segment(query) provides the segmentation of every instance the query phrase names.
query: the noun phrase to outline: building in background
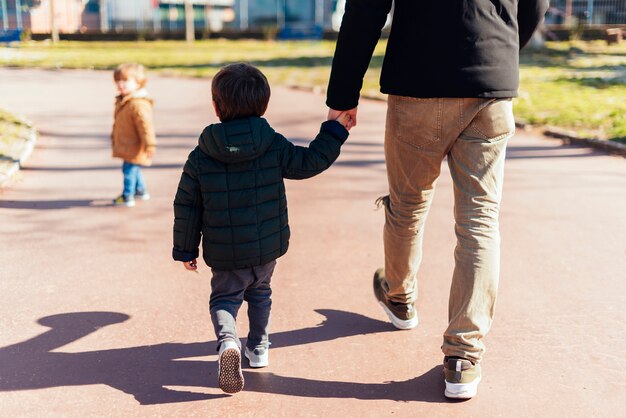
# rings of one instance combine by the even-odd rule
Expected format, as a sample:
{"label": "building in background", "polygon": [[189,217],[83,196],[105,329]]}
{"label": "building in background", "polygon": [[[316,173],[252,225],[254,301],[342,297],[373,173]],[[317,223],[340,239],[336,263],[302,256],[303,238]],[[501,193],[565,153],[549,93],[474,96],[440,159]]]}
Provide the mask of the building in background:
{"label": "building in background", "polygon": [[[88,4],[94,4],[93,8],[99,16],[99,20],[104,31],[123,32],[175,32],[184,31],[185,25],[184,0],[89,0]],[[233,7],[235,0],[192,0],[195,28],[200,31],[209,31],[218,32],[223,30],[225,24],[231,23],[235,19]]]}
{"label": "building in background", "polygon": [[[25,28],[35,34],[49,33],[51,24],[50,5],[54,1],[56,23],[60,33],[111,33],[168,35],[185,33],[185,0],[0,0],[0,30]],[[193,6],[195,32],[214,33],[227,33],[250,32],[283,35],[296,38],[299,34],[319,36],[328,31],[338,31],[343,15],[346,0],[190,0]],[[572,23],[587,25],[626,25],[626,0],[551,0],[550,9],[544,22],[548,25],[558,25]]]}
{"label": "building in background", "polygon": [[83,25],[83,12],[85,8],[86,0],[0,0],[1,27],[3,30],[16,29],[25,30],[35,33],[49,33],[51,26],[51,1],[54,1],[55,17],[56,23],[60,32],[65,33],[75,33],[84,30]]}
{"label": "building in background", "polygon": [[[197,30],[210,32],[233,31],[262,31],[271,28],[279,29],[291,26],[314,26],[328,30],[332,29],[332,16],[338,0],[192,0],[194,12],[194,22]],[[90,0],[92,2],[104,5],[108,29],[119,32],[131,30],[145,30],[173,32],[185,30],[184,0]]]}
{"label": "building in background", "polygon": [[32,6],[28,10],[30,17],[30,26],[28,29],[33,33],[47,33],[51,32],[51,18],[50,14],[51,8],[50,2],[54,1],[55,16],[56,22],[59,32],[64,33],[73,33],[81,31],[82,23],[82,14],[84,7],[84,0],[40,0],[31,2]]}
{"label": "building in background", "polygon": [[0,30],[21,29],[25,26],[30,27],[28,8],[31,2],[23,0],[0,0]]}
{"label": "building in background", "polygon": [[327,30],[332,29],[332,16],[337,4],[337,0],[236,0],[235,4],[236,20],[240,30],[256,30],[272,26],[281,28],[289,25],[317,26]]}
{"label": "building in background", "polygon": [[[55,16],[60,33],[93,32],[110,32],[119,33],[142,32],[182,32],[185,28],[184,0],[0,0],[6,6],[7,14],[0,6],[0,13],[6,17],[6,28],[18,28],[17,15],[21,17],[21,27],[36,33],[48,33],[50,29],[50,2],[55,1]],[[252,32],[279,31],[287,28],[296,31],[315,27],[319,32],[333,30],[333,20],[341,22],[336,13],[337,3],[345,4],[345,0],[191,0],[193,5],[195,30],[202,32]]]}

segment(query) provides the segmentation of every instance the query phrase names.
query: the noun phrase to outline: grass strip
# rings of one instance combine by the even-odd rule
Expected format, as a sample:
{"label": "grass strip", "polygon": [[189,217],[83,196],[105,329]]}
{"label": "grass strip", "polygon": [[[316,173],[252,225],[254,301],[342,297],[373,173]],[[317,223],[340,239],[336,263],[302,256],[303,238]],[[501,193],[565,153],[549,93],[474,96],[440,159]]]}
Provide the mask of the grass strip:
{"label": "grass strip", "polygon": [[[9,67],[76,68],[111,70],[120,62],[139,61],[154,71],[170,75],[198,77],[212,77],[224,64],[246,60],[262,69],[273,84],[304,87],[323,92],[327,84],[335,44],[331,41],[304,41],[204,40],[189,44],[177,41],[133,42],[61,42],[55,45],[45,42],[27,42],[16,48],[0,48],[0,65]],[[520,59],[520,95],[515,100],[515,114],[521,121],[536,125],[552,125],[572,130],[582,137],[595,137],[626,143],[626,44],[607,46],[604,41],[589,42],[549,42],[542,50],[523,50]],[[385,99],[378,89],[386,41],[381,39],[376,49],[364,81],[362,95],[366,97]]]}

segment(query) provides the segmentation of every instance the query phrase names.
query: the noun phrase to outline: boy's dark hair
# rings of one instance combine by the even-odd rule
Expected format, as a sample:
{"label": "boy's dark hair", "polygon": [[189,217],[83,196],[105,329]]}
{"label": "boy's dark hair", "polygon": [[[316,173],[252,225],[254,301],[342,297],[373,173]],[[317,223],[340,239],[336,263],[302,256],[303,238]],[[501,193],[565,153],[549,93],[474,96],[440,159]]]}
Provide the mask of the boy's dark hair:
{"label": "boy's dark hair", "polygon": [[238,63],[225,66],[216,74],[212,81],[212,94],[220,120],[224,122],[235,119],[253,116],[262,116],[266,111],[271,93],[269,84],[262,72],[255,67],[251,65],[243,63]]}

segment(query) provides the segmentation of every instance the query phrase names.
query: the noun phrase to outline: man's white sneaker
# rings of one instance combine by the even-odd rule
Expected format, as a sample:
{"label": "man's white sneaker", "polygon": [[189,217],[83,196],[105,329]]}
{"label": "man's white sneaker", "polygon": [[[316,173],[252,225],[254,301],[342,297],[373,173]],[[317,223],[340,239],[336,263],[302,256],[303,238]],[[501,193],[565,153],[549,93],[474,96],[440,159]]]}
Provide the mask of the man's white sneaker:
{"label": "man's white sneaker", "polygon": [[412,303],[405,304],[392,302],[387,299],[383,287],[385,286],[384,269],[380,269],[376,270],[373,281],[373,288],[375,297],[392,323],[397,329],[406,330],[414,328],[418,325],[418,318],[417,313]]}
{"label": "man's white sneaker", "polygon": [[218,367],[218,385],[225,393],[236,393],[242,390],[244,385],[244,379],[241,368],[241,355],[240,350],[236,342],[230,339],[228,339],[222,342],[219,350]]}
{"label": "man's white sneaker", "polygon": [[445,357],[444,362],[445,388],[444,394],[447,398],[458,399],[469,399],[475,397],[477,393],[478,386],[481,380],[481,369],[479,364],[474,364],[470,361],[466,359],[455,357]]}
{"label": "man's white sneaker", "polygon": [[268,366],[269,362],[269,348],[259,347],[252,350],[245,346],[244,356],[249,360],[250,367],[255,368],[259,368]]}

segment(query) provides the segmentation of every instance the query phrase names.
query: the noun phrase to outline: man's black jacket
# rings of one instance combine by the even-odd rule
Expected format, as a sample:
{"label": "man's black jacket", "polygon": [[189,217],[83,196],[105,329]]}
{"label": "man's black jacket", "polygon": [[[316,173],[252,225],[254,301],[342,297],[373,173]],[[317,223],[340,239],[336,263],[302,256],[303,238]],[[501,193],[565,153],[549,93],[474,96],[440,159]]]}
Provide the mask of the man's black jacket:
{"label": "man's black jacket", "polygon": [[[469,97],[506,98],[516,96],[519,82],[519,51],[530,39],[548,7],[548,0],[395,0],[392,26],[381,74],[381,92],[388,94],[415,97]],[[363,78],[392,4],[392,0],[347,0],[346,7],[336,48],[327,95],[327,106],[337,110],[347,110],[357,106]]]}
{"label": "man's black jacket", "polygon": [[251,117],[208,126],[200,136],[199,144],[190,154],[183,170],[174,202],[174,212],[173,259],[180,261],[190,261],[198,257],[200,240],[202,236],[203,258],[208,265],[219,270],[233,270],[262,265],[281,257],[287,250],[290,234],[287,212],[287,203],[283,178],[294,179],[304,179],[317,175],[329,167],[339,156],[341,146],[348,137],[348,131],[337,121],[327,121],[322,124],[320,132],[308,147],[296,146],[272,129],[264,118]]}

